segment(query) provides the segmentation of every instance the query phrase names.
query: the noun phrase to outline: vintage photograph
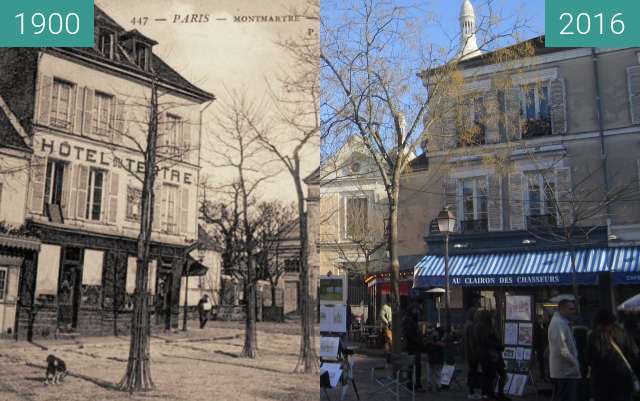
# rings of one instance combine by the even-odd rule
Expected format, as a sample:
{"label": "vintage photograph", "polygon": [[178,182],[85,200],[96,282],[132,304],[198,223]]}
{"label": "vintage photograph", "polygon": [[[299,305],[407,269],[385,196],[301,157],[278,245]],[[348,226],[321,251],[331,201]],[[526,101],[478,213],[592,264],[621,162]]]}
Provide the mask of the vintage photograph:
{"label": "vintage photograph", "polygon": [[162,400],[317,400],[319,255],[316,247],[319,227],[319,1],[293,0],[266,3],[254,1],[156,0],[150,1],[96,0],[93,9],[93,47],[0,48],[0,365],[7,374],[0,378],[0,400],[115,400],[146,397]]}

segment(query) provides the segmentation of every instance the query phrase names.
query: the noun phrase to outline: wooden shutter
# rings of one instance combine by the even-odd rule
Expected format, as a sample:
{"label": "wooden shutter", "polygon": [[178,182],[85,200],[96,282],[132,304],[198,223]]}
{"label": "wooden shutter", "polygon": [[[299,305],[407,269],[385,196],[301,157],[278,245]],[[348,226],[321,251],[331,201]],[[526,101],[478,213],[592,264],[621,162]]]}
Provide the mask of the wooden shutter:
{"label": "wooden shutter", "polygon": [[551,116],[552,134],[563,134],[567,133],[566,99],[565,88],[565,80],[560,78],[550,81],[550,85],[549,89],[550,95]]}
{"label": "wooden shutter", "polygon": [[197,152],[195,150],[196,146],[195,145],[196,141],[192,138],[193,132],[192,125],[190,121],[186,120],[182,124],[183,147],[184,151],[182,159],[183,161],[192,162],[198,162],[194,159]]}
{"label": "wooden shutter", "polygon": [[65,171],[65,178],[70,184],[67,212],[68,213],[64,214],[65,219],[75,219],[77,215],[76,211],[77,207],[77,201],[78,179],[79,169],[77,164],[72,168],[70,164],[69,174]]}
{"label": "wooden shutter", "polygon": [[510,224],[511,230],[525,230],[524,207],[523,174],[519,173],[513,173],[509,175],[509,191],[510,213]]}
{"label": "wooden shutter", "polygon": [[77,174],[73,177],[76,181],[75,185],[76,189],[76,216],[81,219],[86,219],[87,209],[88,190],[89,172],[89,167],[82,165],[76,165]]}
{"label": "wooden shutter", "polygon": [[640,124],[640,66],[633,66],[627,68],[627,76],[629,96],[630,112],[631,120],[632,124]]}
{"label": "wooden shutter", "polygon": [[179,202],[175,204],[179,205],[177,213],[178,219],[178,225],[179,233],[184,235],[184,234],[192,232],[190,225],[189,216],[189,202],[190,198],[189,193],[189,188],[186,187],[179,189],[178,194],[179,198]]}
{"label": "wooden shutter", "polygon": [[63,178],[61,204],[62,213],[64,218],[74,216],[69,212],[70,200],[71,185],[72,177],[72,166],[69,162],[64,165]]}
{"label": "wooden shutter", "polygon": [[492,90],[484,93],[484,103],[485,111],[483,124],[485,125],[485,140],[487,144],[500,143],[500,134],[498,125],[500,116],[499,104],[496,90]]}
{"label": "wooden shutter", "polygon": [[505,122],[507,134],[508,137],[513,140],[517,140],[521,138],[521,96],[521,92],[519,87],[515,87],[505,92],[506,102],[506,111]]}
{"label": "wooden shutter", "polygon": [[125,103],[123,99],[117,98],[116,103],[116,114],[114,130],[113,141],[116,144],[123,144],[123,136],[126,134],[125,129],[126,125],[125,122],[126,116],[126,112]]}
{"label": "wooden shutter", "polygon": [[501,177],[498,175],[489,175],[488,180],[488,231],[503,231],[502,210],[502,198]]}
{"label": "wooden shutter", "polygon": [[152,225],[152,229],[155,231],[161,231],[163,227],[162,221],[163,217],[162,215],[163,198],[165,191],[163,191],[163,186],[161,181],[156,176],[156,181],[154,185],[154,193],[155,197],[154,202],[154,211]]}
{"label": "wooden shutter", "polygon": [[44,75],[40,75],[39,80],[38,113],[38,121],[40,124],[49,125],[51,116],[51,108],[52,94],[54,82],[53,77]]}
{"label": "wooden shutter", "polygon": [[30,211],[35,214],[43,214],[43,209],[47,163],[47,158],[34,155],[32,159],[31,172],[31,182],[32,190],[31,194]]}
{"label": "wooden shutter", "polygon": [[108,203],[107,222],[110,224],[116,224],[117,222],[118,201],[119,183],[119,174],[112,172],[108,175],[110,176],[109,182]]}
{"label": "wooden shutter", "polygon": [[573,224],[574,215],[573,214],[573,206],[571,176],[571,171],[569,167],[564,167],[556,169],[556,189],[557,195],[556,195],[558,203],[559,219],[560,225],[565,226]]}
{"label": "wooden shutter", "polygon": [[445,204],[444,206],[449,208],[452,212],[457,213],[459,204],[458,199],[458,180],[452,177],[448,177],[445,186]]}
{"label": "wooden shutter", "polygon": [[166,154],[168,150],[166,142],[167,140],[167,130],[166,117],[166,113],[158,113],[158,129],[157,142],[156,146],[157,152],[155,153],[164,153]]}
{"label": "wooden shutter", "polygon": [[73,132],[79,135],[83,134],[82,133],[83,111],[84,102],[85,88],[81,87],[76,86],[76,91],[74,110],[73,121]]}
{"label": "wooden shutter", "polygon": [[91,135],[93,128],[93,117],[94,111],[95,93],[93,89],[89,88],[85,88],[84,92],[84,97],[83,126],[82,130],[85,135]]}

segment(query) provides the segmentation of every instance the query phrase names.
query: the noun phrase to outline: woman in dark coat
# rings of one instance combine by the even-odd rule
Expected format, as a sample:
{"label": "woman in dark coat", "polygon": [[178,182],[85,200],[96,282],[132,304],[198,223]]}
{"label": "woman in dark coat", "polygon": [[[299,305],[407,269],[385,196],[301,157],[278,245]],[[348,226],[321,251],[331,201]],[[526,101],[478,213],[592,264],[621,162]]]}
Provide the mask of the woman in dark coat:
{"label": "woman in dark coat", "polygon": [[[598,401],[631,401],[634,388],[633,381],[633,375],[628,367],[627,362],[634,370],[638,361],[638,348],[633,340],[616,322],[616,318],[610,310],[602,309],[596,313],[594,320],[594,326],[588,338],[585,358],[590,370],[593,400]],[[621,351],[617,351],[616,346]]]}
{"label": "woman in dark coat", "polygon": [[[505,364],[502,355],[504,348],[502,341],[496,329],[493,324],[491,311],[481,310],[478,316],[478,321],[474,331],[477,338],[478,353],[477,354],[480,365],[482,369],[482,395],[491,399],[504,400],[510,400],[504,394],[504,386],[506,383],[506,375]],[[498,395],[495,394],[496,380],[498,383]]]}

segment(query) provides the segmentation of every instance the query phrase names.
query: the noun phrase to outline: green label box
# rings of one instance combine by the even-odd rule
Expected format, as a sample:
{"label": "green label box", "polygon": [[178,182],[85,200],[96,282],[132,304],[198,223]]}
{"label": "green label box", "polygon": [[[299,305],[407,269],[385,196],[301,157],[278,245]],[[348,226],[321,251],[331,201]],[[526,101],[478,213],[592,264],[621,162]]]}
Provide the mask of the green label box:
{"label": "green label box", "polygon": [[0,0],[0,47],[94,47],[94,7],[93,0]]}
{"label": "green label box", "polygon": [[640,0],[545,0],[545,25],[546,47],[598,47],[615,48],[640,46]]}

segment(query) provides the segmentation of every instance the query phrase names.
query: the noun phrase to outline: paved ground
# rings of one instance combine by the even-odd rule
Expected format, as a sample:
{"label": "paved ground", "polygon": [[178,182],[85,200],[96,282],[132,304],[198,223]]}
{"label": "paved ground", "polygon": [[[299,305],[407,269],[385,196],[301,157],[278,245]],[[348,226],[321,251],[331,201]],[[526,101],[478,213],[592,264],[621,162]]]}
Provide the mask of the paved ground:
{"label": "paved ground", "polygon": [[[357,355],[353,358],[355,363],[354,368],[355,379],[359,392],[360,400],[365,401],[381,401],[396,400],[391,394],[378,392],[380,387],[370,384],[370,373],[372,367],[384,366],[384,359],[376,355]],[[464,371],[448,391],[418,393],[416,397],[416,401],[444,401],[467,400],[466,377]],[[550,396],[541,394],[536,398],[536,391],[532,386],[528,386],[524,398],[519,398],[513,397],[514,400],[541,401],[546,401],[550,399]],[[354,401],[356,398],[352,387],[349,387],[347,395],[346,401]],[[331,390],[329,394],[332,401],[339,400],[339,398],[337,390]],[[423,386],[427,388],[426,371],[423,367]],[[542,384],[539,388],[550,390],[550,384]],[[410,395],[402,398],[404,400],[411,400]],[[326,400],[326,397],[322,397],[322,401]]]}
{"label": "paved ground", "polygon": [[[208,401],[212,400],[231,401],[309,401],[318,399],[318,375],[292,374],[296,365],[299,345],[299,321],[282,324],[258,323],[259,358],[252,360],[237,357],[243,345],[243,323],[212,322],[204,331],[194,327],[186,332],[169,332],[153,336],[151,345],[152,375],[157,388],[151,392],[133,396],[114,390],[125,371],[129,344],[128,337],[100,337],[61,341],[41,341],[36,344],[7,340],[0,343],[0,401],[74,401],[133,400]],[[66,361],[70,374],[60,386],[43,384],[46,356],[52,352]]]}

